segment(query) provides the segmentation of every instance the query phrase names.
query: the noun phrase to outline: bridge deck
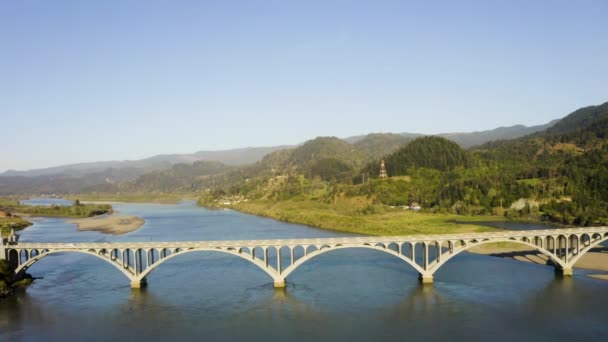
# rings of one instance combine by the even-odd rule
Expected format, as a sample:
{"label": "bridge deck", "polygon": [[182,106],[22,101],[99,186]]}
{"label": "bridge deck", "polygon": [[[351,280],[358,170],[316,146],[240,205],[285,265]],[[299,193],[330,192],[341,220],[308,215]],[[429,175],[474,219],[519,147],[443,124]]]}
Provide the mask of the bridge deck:
{"label": "bridge deck", "polygon": [[139,242],[85,242],[63,243],[52,243],[18,242],[19,248],[41,249],[46,248],[85,249],[90,248],[94,249],[105,248],[158,248],[169,247],[173,248],[246,247],[271,246],[316,245],[330,244],[357,245],[365,243],[412,242],[437,241],[452,241],[478,239],[493,239],[502,238],[506,239],[541,236],[553,236],[579,234],[602,233],[608,232],[608,227],[592,227],[588,228],[574,228],[514,231],[506,230],[494,232],[478,233],[444,234],[397,236],[371,236],[301,239],[275,239],[253,240],[227,240],[205,241]]}

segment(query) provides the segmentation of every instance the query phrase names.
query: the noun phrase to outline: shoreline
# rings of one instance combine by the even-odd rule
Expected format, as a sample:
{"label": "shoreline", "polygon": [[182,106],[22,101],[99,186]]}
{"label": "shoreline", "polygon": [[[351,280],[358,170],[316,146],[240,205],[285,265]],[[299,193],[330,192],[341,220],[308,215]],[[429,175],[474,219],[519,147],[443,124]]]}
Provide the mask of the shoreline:
{"label": "shoreline", "polygon": [[[107,234],[120,235],[135,231],[145,224],[145,220],[136,216],[117,215],[115,211],[113,214],[108,214],[87,218],[68,219],[68,223],[76,224],[78,231],[96,231]],[[381,231],[352,231],[347,227],[339,228],[331,227],[331,220],[327,221],[329,225],[306,222],[299,217],[292,217],[278,214],[272,207],[260,208],[248,208],[242,205],[230,206],[206,206],[198,201],[197,206],[209,209],[227,209],[250,215],[272,219],[283,222],[308,226],[312,228],[341,233],[375,236],[383,235]],[[475,254],[506,258],[522,262],[526,262],[546,265],[549,259],[541,253],[530,249],[530,247],[513,243],[496,243],[498,244],[482,245],[471,248],[467,252]],[[603,272],[605,274],[587,274],[591,277],[608,281],[608,247],[599,246],[584,255],[574,268]],[[488,231],[505,229],[494,226],[479,224],[480,222],[499,221],[500,217],[479,217],[477,222],[475,217],[464,216],[457,220],[447,220],[443,223],[449,223],[469,226],[468,232],[474,227],[480,227]],[[130,202],[93,200],[91,201],[82,201],[83,203],[98,204],[134,203]],[[527,220],[513,220],[514,223],[546,224],[547,223]],[[405,236],[420,233],[415,232],[404,234],[396,234]],[[425,214],[440,217],[440,214]],[[431,235],[437,235],[442,233],[427,233]],[[152,202],[141,202],[146,203],[159,204]]]}
{"label": "shoreline", "polygon": [[[250,202],[227,206],[207,206],[199,202],[198,206],[214,209],[230,209],[246,214],[268,218],[283,222],[304,225],[319,229],[341,233],[375,236],[385,236],[427,234],[425,235],[473,232],[488,232],[500,230],[497,228],[484,225],[472,221],[490,221],[497,220],[497,217],[485,216],[476,217],[468,216],[459,216],[452,214],[440,214],[408,211],[386,207],[371,208],[372,212],[367,212],[370,206],[366,204],[354,203],[342,203],[332,204],[302,201],[265,202]],[[455,219],[471,220],[471,222],[456,223]]]}
{"label": "shoreline", "polygon": [[129,202],[111,201],[103,201],[99,200],[101,201],[81,201],[82,204],[110,204],[108,205],[117,204],[124,204]]}
{"label": "shoreline", "polygon": [[[511,243],[507,246],[495,245],[484,245],[473,247],[467,251],[474,254],[510,259],[521,262],[525,262],[543,265],[551,264],[549,258],[543,254],[524,245],[517,246],[517,243]],[[588,274],[587,276],[593,278],[608,281],[608,247],[599,245],[588,252],[579,260],[573,268],[576,269],[582,269],[592,271],[603,272],[596,274]]]}
{"label": "shoreline", "polygon": [[103,233],[114,235],[123,235],[137,230],[145,224],[145,220],[136,216],[114,215],[104,215],[95,217],[76,219],[71,219],[66,222],[77,225],[77,231],[97,231]]}
{"label": "shoreline", "polygon": [[[546,265],[548,261],[547,257],[541,253],[531,249],[527,246],[514,243],[510,244],[499,243],[496,245],[483,245],[471,248],[467,252],[475,254],[506,258],[522,262],[526,262]],[[600,245],[590,251],[581,258],[574,267],[576,269],[583,269],[593,271],[604,272],[597,274],[589,274],[586,276],[598,279],[608,281],[608,248]],[[320,226],[306,222],[302,222],[292,217],[278,217],[274,215],[268,210],[260,211],[252,210],[248,210],[242,206],[232,206],[228,207],[214,207],[214,209],[225,209],[234,210],[245,214],[274,219],[283,222],[304,225],[314,228],[341,233],[348,233],[375,236],[381,235],[373,232],[366,234],[359,232],[355,232],[344,229]],[[492,226],[487,226],[481,225],[474,221],[468,221],[469,217],[463,217],[462,222],[470,225],[483,227],[492,230],[501,230],[505,229]],[[546,223],[533,221],[519,220],[512,221],[518,223],[542,224],[547,225]],[[440,235],[435,232],[428,235]],[[412,234],[398,234],[406,236]],[[488,218],[483,218],[482,222]],[[205,206],[198,204],[202,207],[206,207]]]}
{"label": "shoreline", "polygon": [[112,194],[99,194],[95,195],[87,194],[78,194],[66,196],[67,199],[73,199],[71,200],[79,199],[83,203],[138,203],[161,204],[176,204],[185,200],[197,200],[198,196],[191,194],[156,194],[135,193],[128,195],[124,194],[120,195]]}

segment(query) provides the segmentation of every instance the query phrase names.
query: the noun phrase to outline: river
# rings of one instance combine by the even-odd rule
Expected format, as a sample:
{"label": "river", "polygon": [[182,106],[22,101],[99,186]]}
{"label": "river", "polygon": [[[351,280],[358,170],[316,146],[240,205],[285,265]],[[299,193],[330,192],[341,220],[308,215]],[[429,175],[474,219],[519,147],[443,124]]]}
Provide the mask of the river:
{"label": "river", "polygon": [[[435,283],[429,287],[420,285],[415,271],[400,260],[378,251],[349,249],[326,253],[310,261],[289,276],[286,290],[275,290],[269,276],[241,258],[212,252],[191,253],[169,260],[148,276],[148,287],[141,290],[131,290],[127,279],[113,267],[91,256],[76,254],[64,254],[45,257],[27,271],[39,279],[31,286],[0,302],[0,341],[63,341],[68,340],[117,341],[141,339],[164,340],[235,340],[254,341],[282,339],[291,341],[330,340],[366,341],[371,340],[474,340],[485,341],[546,340],[561,341],[584,340],[605,340],[608,333],[608,282],[587,277],[588,272],[577,269],[572,279],[555,277],[553,267],[466,253],[457,256],[435,274]],[[113,207],[122,214],[140,216],[147,221],[140,230],[121,236],[112,236],[90,231],[80,232],[63,218],[37,218],[34,225],[21,232],[22,241],[48,242],[206,240],[327,237],[345,235],[224,210],[208,210],[196,207],[192,201],[174,205],[146,204],[117,204]]]}

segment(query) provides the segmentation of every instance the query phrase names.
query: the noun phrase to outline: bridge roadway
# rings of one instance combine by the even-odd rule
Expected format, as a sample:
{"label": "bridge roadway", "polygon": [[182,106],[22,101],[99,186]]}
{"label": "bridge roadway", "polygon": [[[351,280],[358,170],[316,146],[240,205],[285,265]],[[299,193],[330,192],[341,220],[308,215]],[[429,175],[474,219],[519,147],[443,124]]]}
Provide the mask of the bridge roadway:
{"label": "bridge roadway", "polygon": [[146,276],[163,263],[177,256],[192,252],[210,251],[231,254],[242,258],[256,265],[272,278],[275,287],[284,287],[286,278],[300,266],[312,258],[334,250],[350,248],[363,248],[381,251],[399,258],[412,267],[418,272],[422,283],[432,283],[434,273],[453,257],[473,247],[489,243],[507,242],[525,245],[547,256],[548,264],[552,265],[562,274],[566,276],[572,275],[573,266],[587,252],[608,239],[608,227],[557,229],[517,231],[504,230],[496,232],[436,235],[389,236],[340,237],[336,238],[259,240],[191,241],[162,242],[52,243],[18,242],[0,238],[0,259],[7,259],[16,269],[14,277],[18,278],[37,261],[51,254],[73,252],[88,254],[99,258],[113,265],[130,280],[132,288],[138,288],[146,284]]}

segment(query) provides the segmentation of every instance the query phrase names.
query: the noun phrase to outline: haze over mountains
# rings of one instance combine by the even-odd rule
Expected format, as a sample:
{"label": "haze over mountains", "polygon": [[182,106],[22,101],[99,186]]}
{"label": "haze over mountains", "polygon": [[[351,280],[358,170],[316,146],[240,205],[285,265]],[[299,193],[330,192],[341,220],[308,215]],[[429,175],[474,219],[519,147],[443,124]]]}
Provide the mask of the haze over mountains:
{"label": "haze over mountains", "polygon": [[[195,191],[210,186],[202,181],[216,174],[225,174],[229,177],[246,178],[250,175],[259,174],[260,170],[280,170],[287,171],[294,165],[298,165],[300,169],[312,170],[326,168],[328,160],[339,155],[344,164],[328,166],[352,171],[360,168],[366,164],[394,152],[414,139],[424,135],[413,133],[374,133],[342,139],[331,137],[314,139],[297,146],[258,147],[219,151],[201,151],[190,154],[178,154],[160,155],[140,160],[85,163],[25,171],[7,171],[0,175],[0,194],[31,194],[76,193],[86,191],[176,191]],[[604,112],[606,104],[599,106],[584,107],[561,120],[555,120],[547,124],[528,127],[521,125],[497,128],[492,130],[467,133],[449,133],[436,135],[453,141],[463,148],[485,145],[493,141],[510,140],[541,132],[562,131],[597,121],[596,117]],[[231,181],[214,177],[212,181],[228,183]]]}
{"label": "haze over mountains", "polygon": [[[490,130],[472,132],[446,133],[434,134],[436,135],[451,140],[455,142],[464,148],[468,148],[480,145],[490,141],[515,139],[530,134],[545,130],[561,120],[557,119],[545,124],[532,126],[518,125],[504,127],[500,127]],[[360,135],[342,139],[350,143],[354,143],[367,137],[369,135]],[[398,133],[398,135],[409,138],[414,138],[424,136],[427,134],[411,133],[405,133]]]}
{"label": "haze over mountains", "polygon": [[[295,147],[290,145],[280,145],[282,146],[258,147],[252,147],[214,151],[200,151],[190,154],[170,154],[158,155],[139,160],[105,161],[71,164],[45,168],[28,170],[8,170],[0,174],[0,176],[22,176],[29,177],[59,175],[75,177],[79,177],[90,174],[103,172],[109,169],[120,169],[131,170],[135,173],[166,169],[175,164],[183,163],[190,164],[197,161],[217,161],[230,166],[239,166],[254,163],[262,159],[265,155],[278,150]],[[461,133],[448,133],[436,134],[439,136],[444,137],[457,143],[464,148],[468,148],[496,140],[515,139],[533,133],[545,130],[560,120],[554,120],[547,124],[534,126],[515,125],[508,127],[500,127],[491,130]],[[405,133],[374,133],[344,138],[343,140],[352,144],[356,143],[371,135],[382,135],[387,136],[391,135],[400,142],[404,142],[399,137],[410,139],[426,135],[424,134],[403,132]]]}

